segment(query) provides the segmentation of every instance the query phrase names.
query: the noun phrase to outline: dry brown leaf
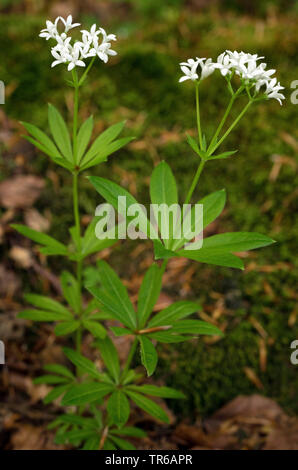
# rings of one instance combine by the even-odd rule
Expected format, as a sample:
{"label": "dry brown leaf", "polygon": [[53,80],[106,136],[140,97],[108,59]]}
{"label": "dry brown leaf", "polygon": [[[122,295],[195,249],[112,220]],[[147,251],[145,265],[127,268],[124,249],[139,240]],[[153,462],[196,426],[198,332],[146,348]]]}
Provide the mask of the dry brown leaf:
{"label": "dry brown leaf", "polygon": [[39,177],[32,175],[21,175],[8,179],[0,183],[0,204],[7,208],[24,208],[32,206],[41,193],[41,191],[44,187],[45,183],[43,179]]}
{"label": "dry brown leaf", "polygon": [[28,226],[34,230],[41,232],[45,232],[49,230],[50,226],[50,221],[45,217],[39,213],[36,209],[32,208],[25,210],[25,212],[24,219],[27,226]]}
{"label": "dry brown leaf", "polygon": [[13,246],[9,252],[9,257],[13,259],[21,268],[27,269],[32,266],[33,262],[32,256],[30,251],[27,249],[23,247],[19,246],[15,245],[17,246]]}

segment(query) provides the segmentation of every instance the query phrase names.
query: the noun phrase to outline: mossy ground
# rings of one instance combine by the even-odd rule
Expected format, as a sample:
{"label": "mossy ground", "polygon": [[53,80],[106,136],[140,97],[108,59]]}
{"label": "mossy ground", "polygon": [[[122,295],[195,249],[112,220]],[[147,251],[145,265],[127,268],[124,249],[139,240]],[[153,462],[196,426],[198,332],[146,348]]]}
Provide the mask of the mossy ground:
{"label": "mossy ground", "polygon": [[[229,11],[207,10],[198,13],[179,6],[163,10],[161,15],[140,8],[129,13],[124,21],[115,14],[114,22],[103,26],[119,35],[118,55],[108,66],[97,64],[81,94],[80,119],[93,112],[98,131],[122,119],[127,119],[126,135],[136,135],[136,141],[93,172],[134,187],[141,202],[148,202],[148,181],[154,164],[164,158],[173,169],[179,184],[181,199],[185,195],[198,162],[186,143],[185,132],[195,130],[193,87],[189,84],[178,85],[179,61],[192,56],[215,57],[224,49],[240,49],[265,55],[269,66],[277,69],[277,75],[285,88],[286,101],[282,108],[275,100],[255,106],[241,122],[237,131],[227,140],[226,149],[238,149],[238,153],[229,160],[210,163],[202,177],[197,193],[198,197],[226,186],[228,196],[227,209],[221,218],[220,231],[251,230],[265,233],[277,240],[275,245],[251,254],[246,263],[255,261],[256,269],[244,273],[213,267],[200,266],[192,282],[194,297],[200,299],[203,305],[212,302],[210,292],[220,292],[232,314],[222,320],[228,323],[225,338],[213,345],[201,341],[175,346],[160,347],[161,358],[158,374],[166,378],[167,383],[184,390],[188,397],[188,401],[172,404],[175,409],[192,417],[199,413],[208,414],[236,395],[255,392],[256,387],[245,375],[244,368],[251,368],[262,382],[264,388],[261,392],[276,399],[290,411],[298,413],[297,393],[298,387],[297,369],[289,363],[290,343],[298,337],[297,327],[288,321],[295,308],[295,288],[297,284],[295,251],[298,229],[295,219],[295,145],[291,147],[289,136],[297,139],[297,107],[290,102],[290,83],[298,77],[297,55],[298,41],[295,11],[276,14],[263,12],[253,17]],[[71,118],[71,90],[64,86],[65,74],[62,67],[50,70],[49,44],[36,37],[46,17],[27,14],[25,21],[23,16],[10,14],[0,17],[1,45],[2,49],[1,78],[11,89],[4,110],[11,119],[29,121],[47,130],[46,102],[51,102],[64,111],[65,115]],[[55,190],[50,180],[36,207],[41,210],[50,209],[52,216],[51,235],[65,239],[68,227],[72,222],[71,199],[71,179],[63,170],[57,169],[39,153],[27,164],[26,171],[49,176],[49,170],[56,171],[60,180],[59,191]],[[224,82],[213,75],[202,85],[201,100],[203,125],[208,139],[229,97]],[[81,211],[92,215],[99,200],[85,178],[81,179]],[[259,366],[260,335],[250,321],[253,317],[266,331],[267,369],[263,373]],[[1,180],[16,172],[15,163],[4,158],[1,167]],[[276,155],[287,156],[276,179],[269,178]],[[61,261],[52,258],[48,264],[57,271],[61,268]],[[99,20],[91,14],[84,14],[84,24]]]}

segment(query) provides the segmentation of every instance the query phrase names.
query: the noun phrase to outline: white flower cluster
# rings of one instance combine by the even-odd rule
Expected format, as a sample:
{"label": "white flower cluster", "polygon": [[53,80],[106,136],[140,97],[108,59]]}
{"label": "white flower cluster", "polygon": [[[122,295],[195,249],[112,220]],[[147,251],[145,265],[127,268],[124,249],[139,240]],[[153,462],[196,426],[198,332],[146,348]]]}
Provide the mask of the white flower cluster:
{"label": "white flower cluster", "polygon": [[[256,95],[264,86],[264,94],[269,98],[275,98],[282,104],[281,100],[285,99],[284,95],[279,91],[284,89],[276,79],[271,77],[275,72],[274,68],[267,70],[267,63],[258,63],[258,61],[264,58],[254,54],[235,51],[234,52],[227,50],[218,56],[217,61],[213,63],[212,59],[199,58],[193,59],[188,59],[188,61],[180,63],[181,70],[185,74],[180,78],[179,83],[189,79],[193,81],[202,80],[211,74],[218,68],[222,75],[230,79],[234,73],[239,76],[243,85],[254,88]],[[197,69],[200,65],[201,70]]]}
{"label": "white flower cluster", "polygon": [[[55,22],[46,21],[46,28],[41,31],[39,35],[47,40],[52,39],[56,40],[57,44],[51,48],[51,53],[55,59],[52,64],[52,67],[62,63],[68,64],[68,71],[72,71],[76,66],[85,67],[84,59],[97,56],[106,63],[109,57],[117,54],[118,53],[111,49],[111,41],[116,41],[116,36],[113,34],[107,34],[103,28],[97,28],[96,23],[91,27],[90,31],[84,30],[81,31],[82,35],[81,41],[77,41],[72,44],[71,45],[72,37],[67,35],[68,31],[80,25],[79,23],[72,23],[72,17],[70,14],[66,20],[60,16],[56,18]],[[58,26],[60,21],[64,27],[64,31],[59,33]]]}

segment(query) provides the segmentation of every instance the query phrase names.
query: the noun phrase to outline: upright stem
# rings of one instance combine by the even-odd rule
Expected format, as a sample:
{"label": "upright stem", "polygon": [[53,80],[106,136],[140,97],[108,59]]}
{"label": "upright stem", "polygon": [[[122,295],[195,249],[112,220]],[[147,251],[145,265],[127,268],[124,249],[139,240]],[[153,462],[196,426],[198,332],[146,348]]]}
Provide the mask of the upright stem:
{"label": "upright stem", "polygon": [[121,378],[122,380],[125,378],[128,371],[134,355],[137,347],[138,341],[138,340],[139,339],[135,338],[132,345],[129,353],[125,364],[123,370]]}
{"label": "upright stem", "polygon": [[78,85],[81,86],[93,64],[96,58],[96,57],[97,56],[93,57],[88,66],[81,77],[79,81]]}
{"label": "upright stem", "polygon": [[240,120],[252,104],[253,100],[250,100],[246,105],[238,116],[227,130],[225,133],[213,148],[212,151],[213,152],[217,149],[230,133]]}
{"label": "upright stem", "polygon": [[244,88],[244,86],[241,86],[232,96],[225,112],[221,121],[220,122],[218,127],[211,141],[207,151],[210,156],[214,152],[212,148],[220,132],[228,117],[235,100],[237,98]]}
{"label": "upright stem", "polygon": [[201,150],[203,146],[202,132],[201,129],[200,113],[199,96],[199,82],[197,82],[196,85],[196,111],[197,125],[199,140]]}
{"label": "upright stem", "polygon": [[[80,218],[79,212],[78,189],[78,173],[74,171],[73,176],[73,205],[75,224],[77,243],[77,252],[80,253],[81,251],[81,241]],[[82,288],[82,261],[78,259],[77,264],[77,277],[78,287],[80,295],[80,303],[79,314],[81,314],[82,306],[81,290]],[[78,352],[80,352],[82,335],[81,328],[79,328],[76,333],[76,348]]]}
{"label": "upright stem", "polygon": [[196,173],[189,190],[184,204],[186,205],[189,204],[190,201],[194,190],[197,184],[203,169],[205,164],[205,160],[201,159],[201,160]]}
{"label": "upright stem", "polygon": [[75,165],[77,162],[77,137],[78,117],[78,99],[79,87],[77,71],[75,69],[72,71],[74,86],[74,100],[73,121],[73,153]]}

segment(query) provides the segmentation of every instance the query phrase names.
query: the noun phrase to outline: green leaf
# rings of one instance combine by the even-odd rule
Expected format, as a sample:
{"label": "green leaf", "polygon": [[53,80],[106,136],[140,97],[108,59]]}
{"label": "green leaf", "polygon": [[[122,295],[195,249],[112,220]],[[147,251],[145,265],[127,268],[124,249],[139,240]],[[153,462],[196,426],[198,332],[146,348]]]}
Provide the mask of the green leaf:
{"label": "green leaf", "polygon": [[58,364],[48,364],[43,367],[46,371],[58,374],[66,377],[70,379],[75,379],[75,377],[70,370],[66,367],[62,365]]}
{"label": "green leaf", "polygon": [[85,429],[76,429],[78,430],[73,430],[64,432],[62,438],[63,438],[63,442],[60,441],[59,443],[63,443],[68,442],[77,445],[83,440],[90,438],[93,438],[95,434],[95,430]]}
{"label": "green leaf", "polygon": [[90,116],[81,126],[77,136],[77,163],[79,164],[83,156],[90,141],[93,129],[93,116]]}
{"label": "green leaf", "polygon": [[130,443],[127,441],[114,436],[110,436],[111,441],[112,441],[116,444],[119,449],[124,450],[136,450],[135,446],[134,446]]}
{"label": "green leaf", "polygon": [[57,109],[53,105],[49,104],[48,109],[48,117],[51,133],[57,145],[61,152],[65,157],[68,161],[73,162],[72,148],[69,133],[67,127],[63,118]]}
{"label": "green leaf", "polygon": [[148,376],[151,376],[155,370],[158,360],[158,356],[155,348],[151,341],[145,336],[144,335],[140,336],[139,335],[139,339],[141,348],[141,361],[145,368],[146,368]]}
{"label": "green leaf", "polygon": [[55,157],[50,151],[39,142],[31,137],[27,135],[23,135],[22,137],[28,141],[34,146],[42,152],[47,155],[57,164],[69,170],[69,171],[73,171],[73,166],[74,165],[69,162],[63,157],[59,158],[60,157]]}
{"label": "green leaf", "polygon": [[142,283],[139,291],[138,300],[138,323],[140,328],[143,328],[152,312],[152,310],[156,303],[160,294],[162,281],[162,273],[157,264],[152,264],[146,272]]}
{"label": "green leaf", "polygon": [[154,243],[154,252],[155,260],[164,259],[169,259],[172,257],[176,257],[177,255],[174,251],[166,249],[162,243],[158,240],[154,240],[153,245]]}
{"label": "green leaf", "polygon": [[[91,254],[99,252],[106,248],[107,248],[113,245],[118,241],[116,236],[115,239],[109,238],[103,239],[99,239],[96,237],[95,230],[99,217],[94,217],[90,224],[88,226],[85,232],[84,236],[82,240],[82,245],[81,249],[82,257],[83,259]],[[115,227],[115,233],[117,228]],[[107,235],[108,238],[108,232]]]}
{"label": "green leaf", "polygon": [[186,398],[184,394],[183,393],[172,388],[166,387],[158,387],[154,385],[141,385],[143,386],[130,385],[128,388],[133,391],[134,391],[148,395],[165,398],[169,398],[182,399]]}
{"label": "green leaf", "polygon": [[[176,182],[173,174],[168,164],[164,161],[163,161],[155,167],[152,174],[150,182],[150,189],[151,203],[155,205],[164,205],[166,211],[165,216],[158,214],[157,208],[153,207],[155,219],[166,248],[169,248],[169,243],[173,236],[173,232],[177,221],[177,212],[178,196]],[[169,210],[172,205],[174,205],[172,215],[172,219],[171,221],[169,215]]]}
{"label": "green leaf", "polygon": [[236,150],[232,151],[228,151],[217,155],[213,155],[209,157],[208,156],[208,160],[224,159],[227,158],[232,155],[236,153],[238,151]]}
{"label": "green leaf", "polygon": [[125,425],[129,417],[130,411],[130,407],[129,402],[126,396],[122,391],[118,389],[113,392],[108,401],[107,405],[107,409],[109,417],[112,423],[116,424],[119,427]]}
{"label": "green leaf", "polygon": [[45,404],[48,404],[52,402],[58,398],[66,392],[71,386],[72,385],[68,384],[66,385],[61,385],[54,388],[49,392],[43,400],[44,405]]}
{"label": "green leaf", "polygon": [[[124,324],[130,328],[134,329],[137,325],[136,314],[127,292],[127,290],[113,269],[104,261],[101,261],[97,263],[100,278],[103,288],[106,292],[110,299],[109,302],[111,306],[112,306],[120,312],[120,316],[125,318]],[[91,287],[90,292],[97,297],[93,293],[94,289]]]}
{"label": "green leaf", "polygon": [[115,381],[117,382],[119,378],[120,372],[120,365],[119,360],[118,353],[113,343],[107,335],[104,340],[97,339],[95,343],[99,350],[103,360],[108,370]]}
{"label": "green leaf", "polygon": [[28,132],[30,134],[45,148],[47,154],[55,159],[62,159],[62,156],[53,142],[45,133],[34,125],[29,123],[23,122],[21,122],[22,124]]}
{"label": "green leaf", "polygon": [[175,343],[183,342],[189,340],[189,337],[170,333],[171,329],[167,331],[161,331],[153,333],[148,334],[147,336],[159,342],[168,344]]}
{"label": "green leaf", "polygon": [[183,320],[178,322],[174,324],[170,331],[184,334],[189,333],[189,334],[210,335],[217,335],[224,336],[221,330],[212,324],[204,321],[199,320],[195,320],[189,319],[191,320]]}
{"label": "green leaf", "polygon": [[213,251],[222,251],[237,252],[255,249],[269,245],[276,242],[267,236],[257,233],[253,232],[232,232],[230,233],[224,233],[215,235],[204,239],[203,245],[203,249],[213,249]]}
{"label": "green leaf", "polygon": [[57,325],[56,326],[54,331],[56,336],[60,336],[67,335],[72,333],[78,329],[80,325],[80,322],[76,320],[71,320],[73,321],[69,321],[60,323]]}
{"label": "green leaf", "polygon": [[[89,180],[99,194],[110,204],[126,219],[127,223],[129,222],[135,227],[140,220],[139,230],[148,236],[149,238],[158,239],[158,233],[148,219],[146,213],[143,212],[142,207],[130,193],[120,186],[104,178],[93,176],[89,176]],[[135,222],[135,216],[128,216],[127,213],[129,209],[133,204],[135,208],[139,206],[139,220]],[[120,196],[123,199],[119,199]]]}
{"label": "green leaf", "polygon": [[[189,232],[184,230],[183,236],[181,240],[177,239],[173,242],[172,250],[176,250],[183,246],[186,242],[191,240],[193,237],[193,233],[196,228],[200,226],[202,221],[202,230],[216,219],[221,213],[225,205],[226,199],[226,191],[222,189],[204,197],[197,204],[203,205],[203,220],[195,220],[195,206],[192,207],[190,219],[191,223]],[[176,233],[176,239],[177,237],[177,231]]]}
{"label": "green leaf", "polygon": [[21,224],[12,224],[11,226],[17,231],[28,238],[39,244],[49,246],[61,251],[61,254],[65,254],[68,253],[67,248],[67,247],[58,241],[51,237],[41,232],[39,232]]}
{"label": "green leaf", "polygon": [[59,376],[51,375],[44,375],[38,377],[33,380],[33,383],[37,385],[40,384],[57,384],[68,383],[69,381],[67,378]]}
{"label": "green leaf", "polygon": [[110,328],[114,334],[114,335],[118,337],[121,336],[131,335],[135,333],[134,332],[128,329],[119,327],[110,327]]}
{"label": "green leaf", "polygon": [[92,377],[96,379],[100,379],[102,378],[102,374],[98,371],[95,365],[92,361],[87,358],[83,356],[78,352],[66,347],[62,349],[64,353],[71,362],[77,367],[87,373]]}
{"label": "green leaf", "polygon": [[84,445],[83,450],[97,450],[99,449],[100,441],[101,437],[99,435],[95,435],[87,439]]}
{"label": "green leaf", "polygon": [[187,136],[187,141],[190,146],[197,155],[200,155],[200,150],[197,142],[196,139],[195,139],[188,134],[186,134]]}
{"label": "green leaf", "polygon": [[220,266],[233,268],[244,269],[244,265],[242,260],[238,257],[230,253],[222,252],[217,253],[212,249],[205,249],[204,248],[197,250],[180,250],[178,253],[179,256],[185,257],[189,259],[204,263]]}
{"label": "green leaf", "polygon": [[73,318],[69,311],[68,313],[54,312],[41,310],[35,309],[37,310],[31,309],[27,309],[22,311],[21,311],[18,316],[20,318],[35,321],[47,322],[56,321],[63,321],[72,320]]}
{"label": "green leaf", "polygon": [[71,387],[64,396],[62,402],[62,406],[80,405],[95,402],[101,399],[108,394],[113,390],[113,386],[105,383],[82,383]]}
{"label": "green leaf", "polygon": [[69,272],[65,271],[63,271],[63,272],[60,279],[63,292],[65,298],[74,311],[75,313],[79,313],[81,304],[81,296],[79,286],[77,281]]}
{"label": "green leaf", "polygon": [[120,133],[122,131],[125,124],[125,120],[109,127],[96,138],[91,147],[83,159],[82,164],[86,164],[96,156],[100,152],[106,148]]}
{"label": "green leaf", "polygon": [[110,434],[126,436],[140,438],[145,437],[148,435],[144,431],[138,428],[128,426],[120,429],[112,429],[110,430]]}
{"label": "green leaf", "polygon": [[103,339],[106,335],[106,331],[104,327],[99,323],[95,321],[91,320],[83,320],[83,324],[86,329],[95,337]]}
{"label": "green leaf", "polygon": [[163,422],[169,423],[169,419],[167,415],[163,409],[161,407],[151,400],[136,392],[133,392],[129,390],[126,390],[127,395],[129,396],[136,405],[152,416]]}
{"label": "green leaf", "polygon": [[60,303],[48,297],[35,294],[25,294],[24,297],[26,301],[36,307],[52,311],[66,315],[67,315],[68,318],[70,313],[67,308]]}
{"label": "green leaf", "polygon": [[149,328],[166,325],[170,325],[174,322],[192,314],[200,310],[201,310],[201,306],[197,303],[188,301],[179,301],[172,304],[155,315],[150,321],[147,326]]}
{"label": "green leaf", "polygon": [[90,163],[84,163],[84,164],[81,168],[81,170],[85,170],[102,162],[106,161],[108,156],[117,151],[121,148],[123,147],[133,140],[134,140],[134,137],[128,137],[120,139],[119,139],[115,141],[110,144],[103,150],[97,155],[88,162]]}

